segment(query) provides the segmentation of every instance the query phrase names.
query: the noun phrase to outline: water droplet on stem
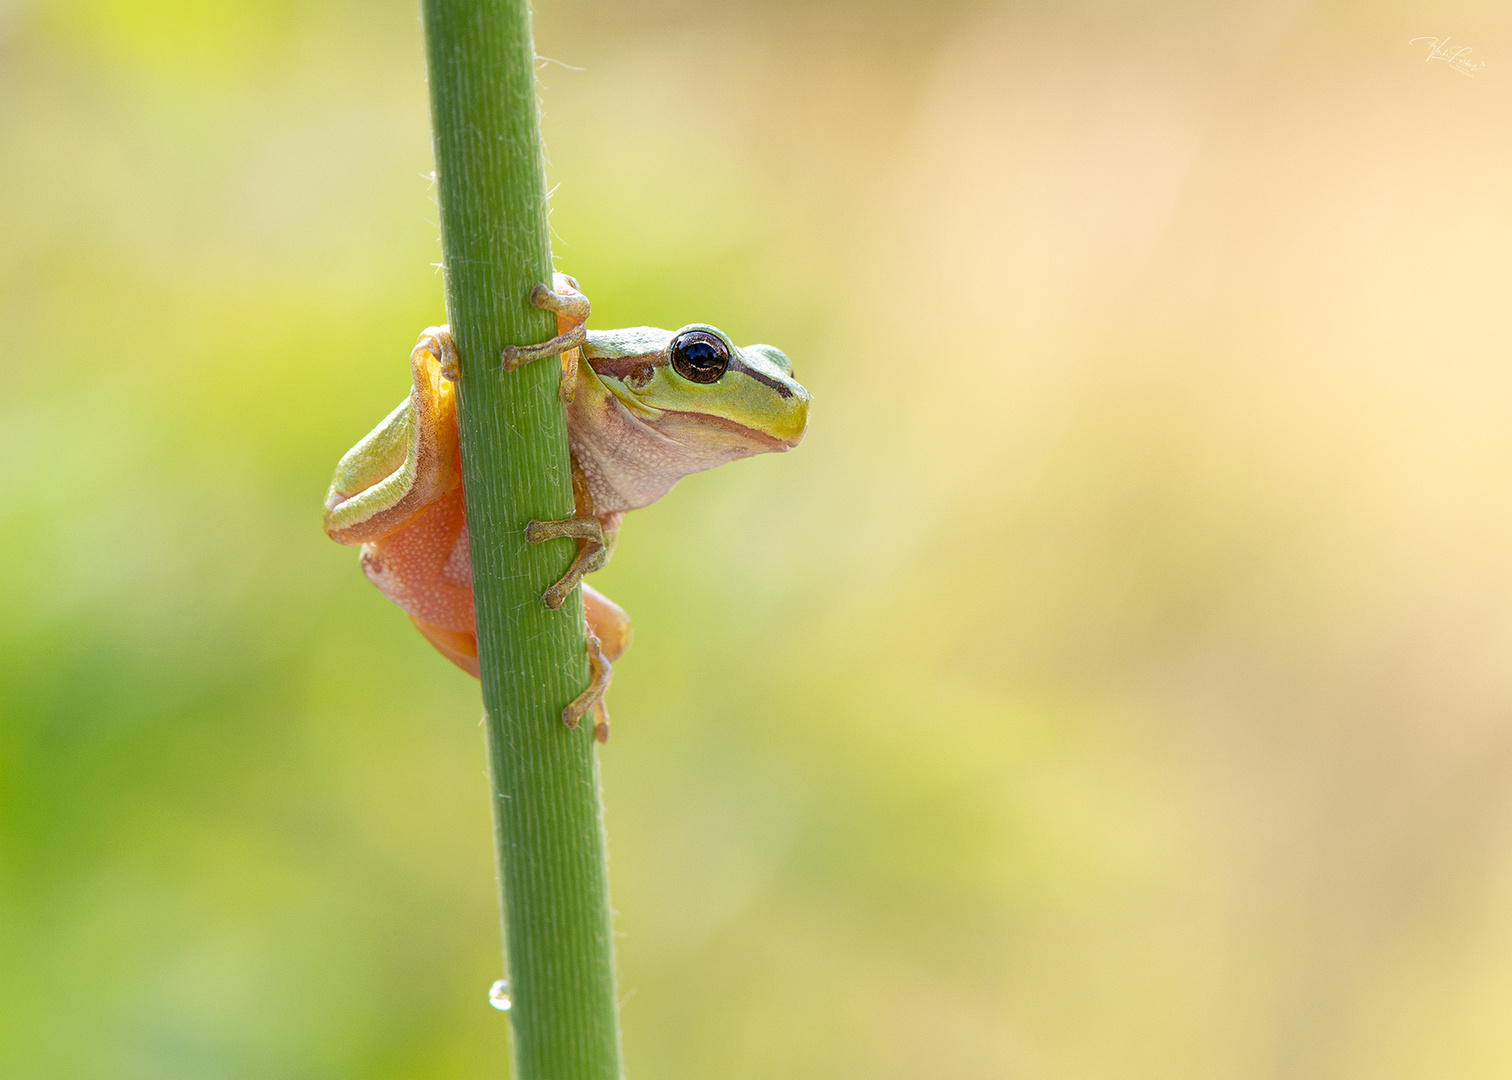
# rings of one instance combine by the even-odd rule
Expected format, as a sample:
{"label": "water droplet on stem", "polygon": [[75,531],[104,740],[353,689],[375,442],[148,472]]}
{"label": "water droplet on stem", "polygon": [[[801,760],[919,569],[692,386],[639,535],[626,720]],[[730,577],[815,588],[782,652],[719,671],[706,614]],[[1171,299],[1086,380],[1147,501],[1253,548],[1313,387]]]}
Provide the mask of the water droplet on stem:
{"label": "water droplet on stem", "polygon": [[507,1011],[511,1009],[512,1003],[509,993],[509,985],[507,980],[499,979],[490,986],[488,997],[492,1007],[500,1011]]}

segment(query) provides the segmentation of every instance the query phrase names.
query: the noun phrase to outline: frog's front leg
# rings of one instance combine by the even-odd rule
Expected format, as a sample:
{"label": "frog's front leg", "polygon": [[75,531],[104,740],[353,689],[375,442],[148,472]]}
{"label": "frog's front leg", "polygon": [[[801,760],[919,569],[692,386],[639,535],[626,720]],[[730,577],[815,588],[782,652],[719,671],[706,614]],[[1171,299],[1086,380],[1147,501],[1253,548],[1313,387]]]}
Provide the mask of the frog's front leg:
{"label": "frog's front leg", "polygon": [[554,521],[530,521],[526,528],[526,539],[529,544],[538,544],[554,539],[569,538],[579,540],[579,550],[567,572],[543,593],[542,602],[548,608],[554,610],[560,607],[571,590],[580,583],[585,575],[601,569],[607,562],[612,552],[622,514],[595,515],[585,476],[574,455],[571,464],[576,514],[572,518]]}
{"label": "frog's front leg", "polygon": [[572,590],[581,583],[584,576],[602,569],[609,560],[617,535],[620,513],[599,518],[589,516],[549,522],[531,521],[527,526],[526,535],[527,543],[538,544],[552,539],[571,538],[579,540],[579,551],[565,574],[542,594],[542,604],[552,611],[560,607]]}
{"label": "frog's front leg", "polygon": [[571,402],[576,383],[580,348],[586,340],[586,323],[591,311],[590,301],[580,291],[576,280],[562,273],[554,273],[552,289],[538,283],[532,290],[528,300],[538,309],[554,311],[557,315],[558,334],[546,342],[531,346],[506,346],[501,353],[501,363],[504,371],[512,371],[529,362],[560,354],[563,359],[559,395],[564,405]]}

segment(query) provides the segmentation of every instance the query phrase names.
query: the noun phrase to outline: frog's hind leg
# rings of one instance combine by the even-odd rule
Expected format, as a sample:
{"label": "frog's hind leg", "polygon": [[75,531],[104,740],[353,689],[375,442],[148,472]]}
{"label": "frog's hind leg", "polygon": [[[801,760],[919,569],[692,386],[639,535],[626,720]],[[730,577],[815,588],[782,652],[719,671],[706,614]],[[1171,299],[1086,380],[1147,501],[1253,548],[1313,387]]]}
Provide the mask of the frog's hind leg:
{"label": "frog's hind leg", "polygon": [[586,689],[562,710],[561,717],[564,725],[570,729],[577,729],[582,718],[591,711],[595,714],[594,737],[600,744],[608,740],[608,714],[602,698],[612,678],[612,665],[605,655],[598,639],[590,628],[586,630],[585,642],[589,663],[589,683]]}
{"label": "frog's hind leg", "polygon": [[365,543],[392,532],[444,494],[461,485],[453,382],[457,372],[456,353],[446,326],[426,328],[411,353],[412,384],[410,397],[341,459],[325,501],[324,526],[329,536],[345,544]]}
{"label": "frog's hind leg", "polygon": [[612,661],[617,659],[628,646],[631,636],[630,623],[625,611],[589,586],[583,585],[583,599],[586,624],[585,645],[589,660],[590,674],[588,687],[562,711],[562,719],[567,728],[576,728],[582,718],[591,710],[595,716],[594,739],[601,744],[607,741],[609,733],[609,716],[604,698],[612,677]]}
{"label": "frog's hind leg", "polygon": [[371,514],[375,496],[371,494],[379,484],[404,466],[411,437],[411,405],[406,399],[339,460],[324,503],[324,527],[332,538],[344,542],[362,542],[364,535],[347,540],[360,520]]}

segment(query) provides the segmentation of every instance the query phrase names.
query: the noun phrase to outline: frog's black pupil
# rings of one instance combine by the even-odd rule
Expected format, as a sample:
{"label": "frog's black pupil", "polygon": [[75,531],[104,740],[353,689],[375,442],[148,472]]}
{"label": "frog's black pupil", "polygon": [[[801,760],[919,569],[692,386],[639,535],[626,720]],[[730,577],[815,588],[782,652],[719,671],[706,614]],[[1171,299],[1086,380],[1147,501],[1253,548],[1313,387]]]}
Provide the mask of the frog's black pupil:
{"label": "frog's black pupil", "polygon": [[723,343],[711,335],[700,333],[691,333],[673,342],[672,355],[674,368],[683,377],[695,383],[713,383],[721,378],[728,364],[728,353]]}

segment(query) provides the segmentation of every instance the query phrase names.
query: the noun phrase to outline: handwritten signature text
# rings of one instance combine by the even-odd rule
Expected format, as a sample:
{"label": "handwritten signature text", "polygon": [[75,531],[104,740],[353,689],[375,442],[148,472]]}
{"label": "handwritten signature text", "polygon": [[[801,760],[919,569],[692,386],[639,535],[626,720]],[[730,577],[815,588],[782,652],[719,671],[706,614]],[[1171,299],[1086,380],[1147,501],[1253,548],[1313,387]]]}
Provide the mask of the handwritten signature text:
{"label": "handwritten signature text", "polygon": [[1437,59],[1442,60],[1450,67],[1472,77],[1485,67],[1485,61],[1471,62],[1467,55],[1472,51],[1470,47],[1449,47],[1449,38],[1425,37],[1418,37],[1410,40],[1409,44],[1425,42],[1430,46],[1427,61]]}

